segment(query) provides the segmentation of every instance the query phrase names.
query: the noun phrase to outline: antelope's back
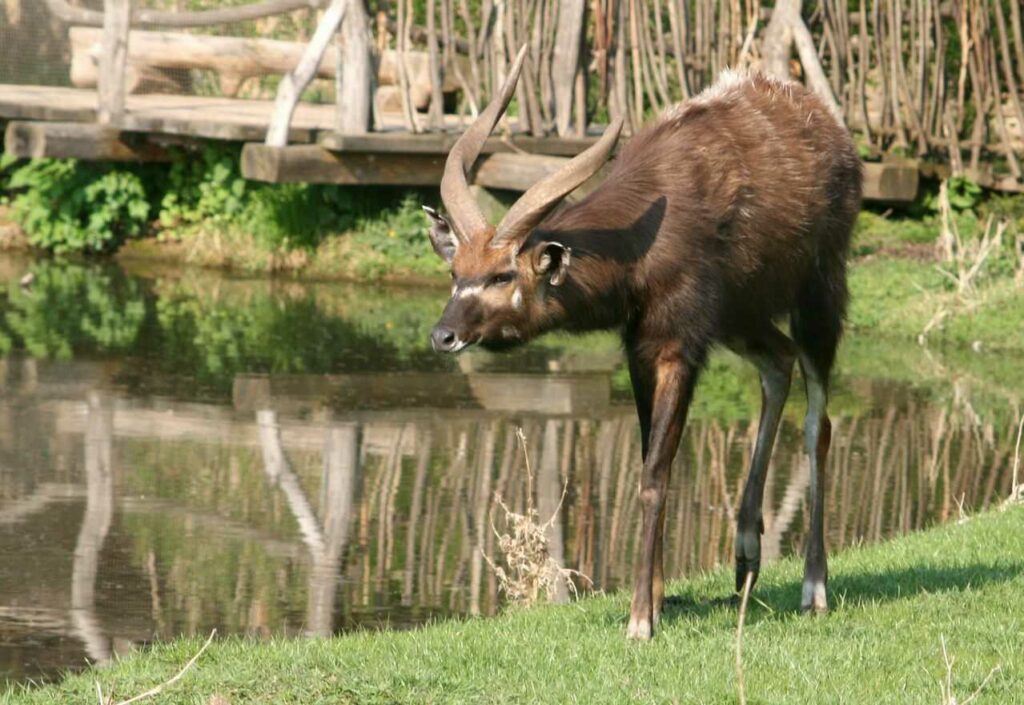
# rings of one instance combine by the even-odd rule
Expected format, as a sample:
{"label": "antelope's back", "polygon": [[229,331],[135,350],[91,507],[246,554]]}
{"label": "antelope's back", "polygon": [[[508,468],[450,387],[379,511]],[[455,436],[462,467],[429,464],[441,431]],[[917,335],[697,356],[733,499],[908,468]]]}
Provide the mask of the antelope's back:
{"label": "antelope's back", "polygon": [[763,294],[779,310],[790,304],[787,294],[822,255],[844,258],[861,199],[861,164],[847,130],[818,97],[799,84],[778,81],[761,75],[725,72],[716,84],[690,100],[680,104],[638,133],[620,152],[607,181],[621,199],[651,199],[663,194],[667,199],[667,213],[642,276],[647,280],[675,277],[696,267],[740,288],[748,298]]}

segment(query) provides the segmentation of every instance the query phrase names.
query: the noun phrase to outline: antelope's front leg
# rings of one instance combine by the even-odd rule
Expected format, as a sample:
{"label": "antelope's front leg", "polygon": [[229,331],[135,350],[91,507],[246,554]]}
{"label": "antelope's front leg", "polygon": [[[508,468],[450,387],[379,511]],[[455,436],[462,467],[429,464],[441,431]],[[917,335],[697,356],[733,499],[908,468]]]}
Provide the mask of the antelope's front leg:
{"label": "antelope's front leg", "polygon": [[[661,530],[672,461],[677,450],[698,369],[686,361],[677,349],[667,349],[661,351],[650,364],[631,359],[631,374],[642,376],[634,381],[634,388],[643,391],[645,387],[650,390],[650,395],[638,395],[638,410],[641,416],[642,431],[646,431],[644,461],[640,484],[640,498],[642,510],[642,529],[641,548],[627,634],[627,638],[647,640],[652,636],[656,613],[661,607],[654,602],[663,598],[663,585],[658,586],[658,595],[654,595],[656,578],[661,582],[662,571]],[[649,430],[643,428],[644,397],[649,398],[650,417]],[[650,382],[649,386],[642,383],[645,377]]]}

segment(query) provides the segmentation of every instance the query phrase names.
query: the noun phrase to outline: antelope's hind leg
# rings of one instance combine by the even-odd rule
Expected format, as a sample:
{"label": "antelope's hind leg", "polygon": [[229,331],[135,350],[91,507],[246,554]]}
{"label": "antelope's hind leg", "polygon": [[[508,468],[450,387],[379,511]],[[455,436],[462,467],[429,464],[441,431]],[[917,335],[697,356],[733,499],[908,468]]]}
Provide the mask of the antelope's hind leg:
{"label": "antelope's hind leg", "polygon": [[759,371],[762,394],[762,406],[754,452],[738,515],[735,548],[736,570],[735,582],[737,594],[742,591],[748,574],[752,574],[752,585],[758,577],[761,557],[761,537],[764,531],[762,512],[763,497],[767,471],[783,409],[789,392],[795,355],[795,346],[789,338],[772,326],[758,336],[748,339],[735,349],[737,353],[754,364]]}
{"label": "antelope's hind leg", "polygon": [[831,424],[826,411],[828,373],[821,370],[821,366],[801,351],[800,364],[805,382],[808,406],[804,427],[805,449],[809,459],[811,506],[810,528],[805,555],[805,572],[802,589],[801,610],[806,613],[823,613],[827,611],[827,558],[824,537],[824,472],[831,439]]}

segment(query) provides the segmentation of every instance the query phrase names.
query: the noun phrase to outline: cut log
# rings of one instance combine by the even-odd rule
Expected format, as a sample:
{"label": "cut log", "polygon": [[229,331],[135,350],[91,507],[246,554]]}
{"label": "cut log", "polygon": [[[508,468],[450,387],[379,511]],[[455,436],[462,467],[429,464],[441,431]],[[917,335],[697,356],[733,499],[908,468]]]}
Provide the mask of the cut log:
{"label": "cut log", "polygon": [[917,165],[913,163],[865,163],[864,168],[863,195],[865,200],[890,202],[895,203],[909,203],[915,199],[918,191],[920,171]]}
{"label": "cut log", "polygon": [[[283,147],[270,147],[264,144],[246,144],[242,153],[242,175],[250,179],[274,183],[304,182],[342,184],[431,186],[439,185],[446,155],[439,152],[332,152],[320,146],[298,145]],[[541,179],[559,169],[568,162],[568,158],[542,155],[502,152],[483,156],[474,171],[474,183],[485,188],[524,191]],[[605,173],[601,172],[570,195],[569,201],[582,197],[603,179]],[[368,135],[357,139],[366,140],[372,136]],[[507,149],[508,145],[495,145]]]}
{"label": "cut log", "polygon": [[[180,33],[133,30],[130,34],[128,65],[139,73],[143,67],[184,70],[203,69],[217,71],[223,84],[238,87],[246,78],[272,74],[286,74],[296,68],[306,47],[304,43],[264,39],[249,39]],[[90,88],[97,85],[99,60],[102,55],[102,30],[86,27],[72,27],[69,31],[72,58],[70,77],[75,87]],[[405,53],[405,63],[413,88],[413,103],[424,108],[430,102],[429,63],[427,53],[410,51]],[[386,49],[379,57],[377,65],[378,84],[383,85],[398,85],[397,53]],[[334,79],[336,72],[336,59],[329,54],[321,59],[316,71],[316,77]],[[459,88],[450,71],[443,85],[444,92],[454,92]]]}
{"label": "cut log", "polygon": [[279,147],[250,143],[243,148],[241,168],[244,178],[273,183],[295,183],[299,182],[345,184],[428,186],[439,184],[444,164],[444,157],[440,155],[406,154],[372,154],[358,153],[336,154],[318,146],[302,145]]}
{"label": "cut log", "polygon": [[[381,132],[362,135],[345,135],[334,133],[323,134],[319,139],[319,144],[327,150],[342,152],[390,152],[446,155],[459,137],[461,133],[431,133],[415,134],[400,132]],[[524,152],[531,154],[572,157],[583,151],[595,142],[596,138],[572,138],[540,137],[519,133],[510,137],[494,136],[487,140],[481,150],[482,154],[505,152]]]}
{"label": "cut log", "polygon": [[166,150],[146,142],[144,136],[127,134],[114,127],[95,124],[12,121],[6,127],[4,144],[6,153],[19,158],[70,158],[94,161],[169,161],[170,157]]}

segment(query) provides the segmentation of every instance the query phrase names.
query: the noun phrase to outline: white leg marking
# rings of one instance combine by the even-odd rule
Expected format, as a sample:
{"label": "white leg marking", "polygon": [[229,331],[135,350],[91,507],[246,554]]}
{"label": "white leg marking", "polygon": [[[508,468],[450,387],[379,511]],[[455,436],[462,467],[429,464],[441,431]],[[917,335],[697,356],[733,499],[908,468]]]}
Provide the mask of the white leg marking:
{"label": "white leg marking", "polygon": [[804,611],[825,612],[828,608],[827,603],[827,592],[825,583],[820,580],[805,579],[803,583],[802,592],[801,609]]}

